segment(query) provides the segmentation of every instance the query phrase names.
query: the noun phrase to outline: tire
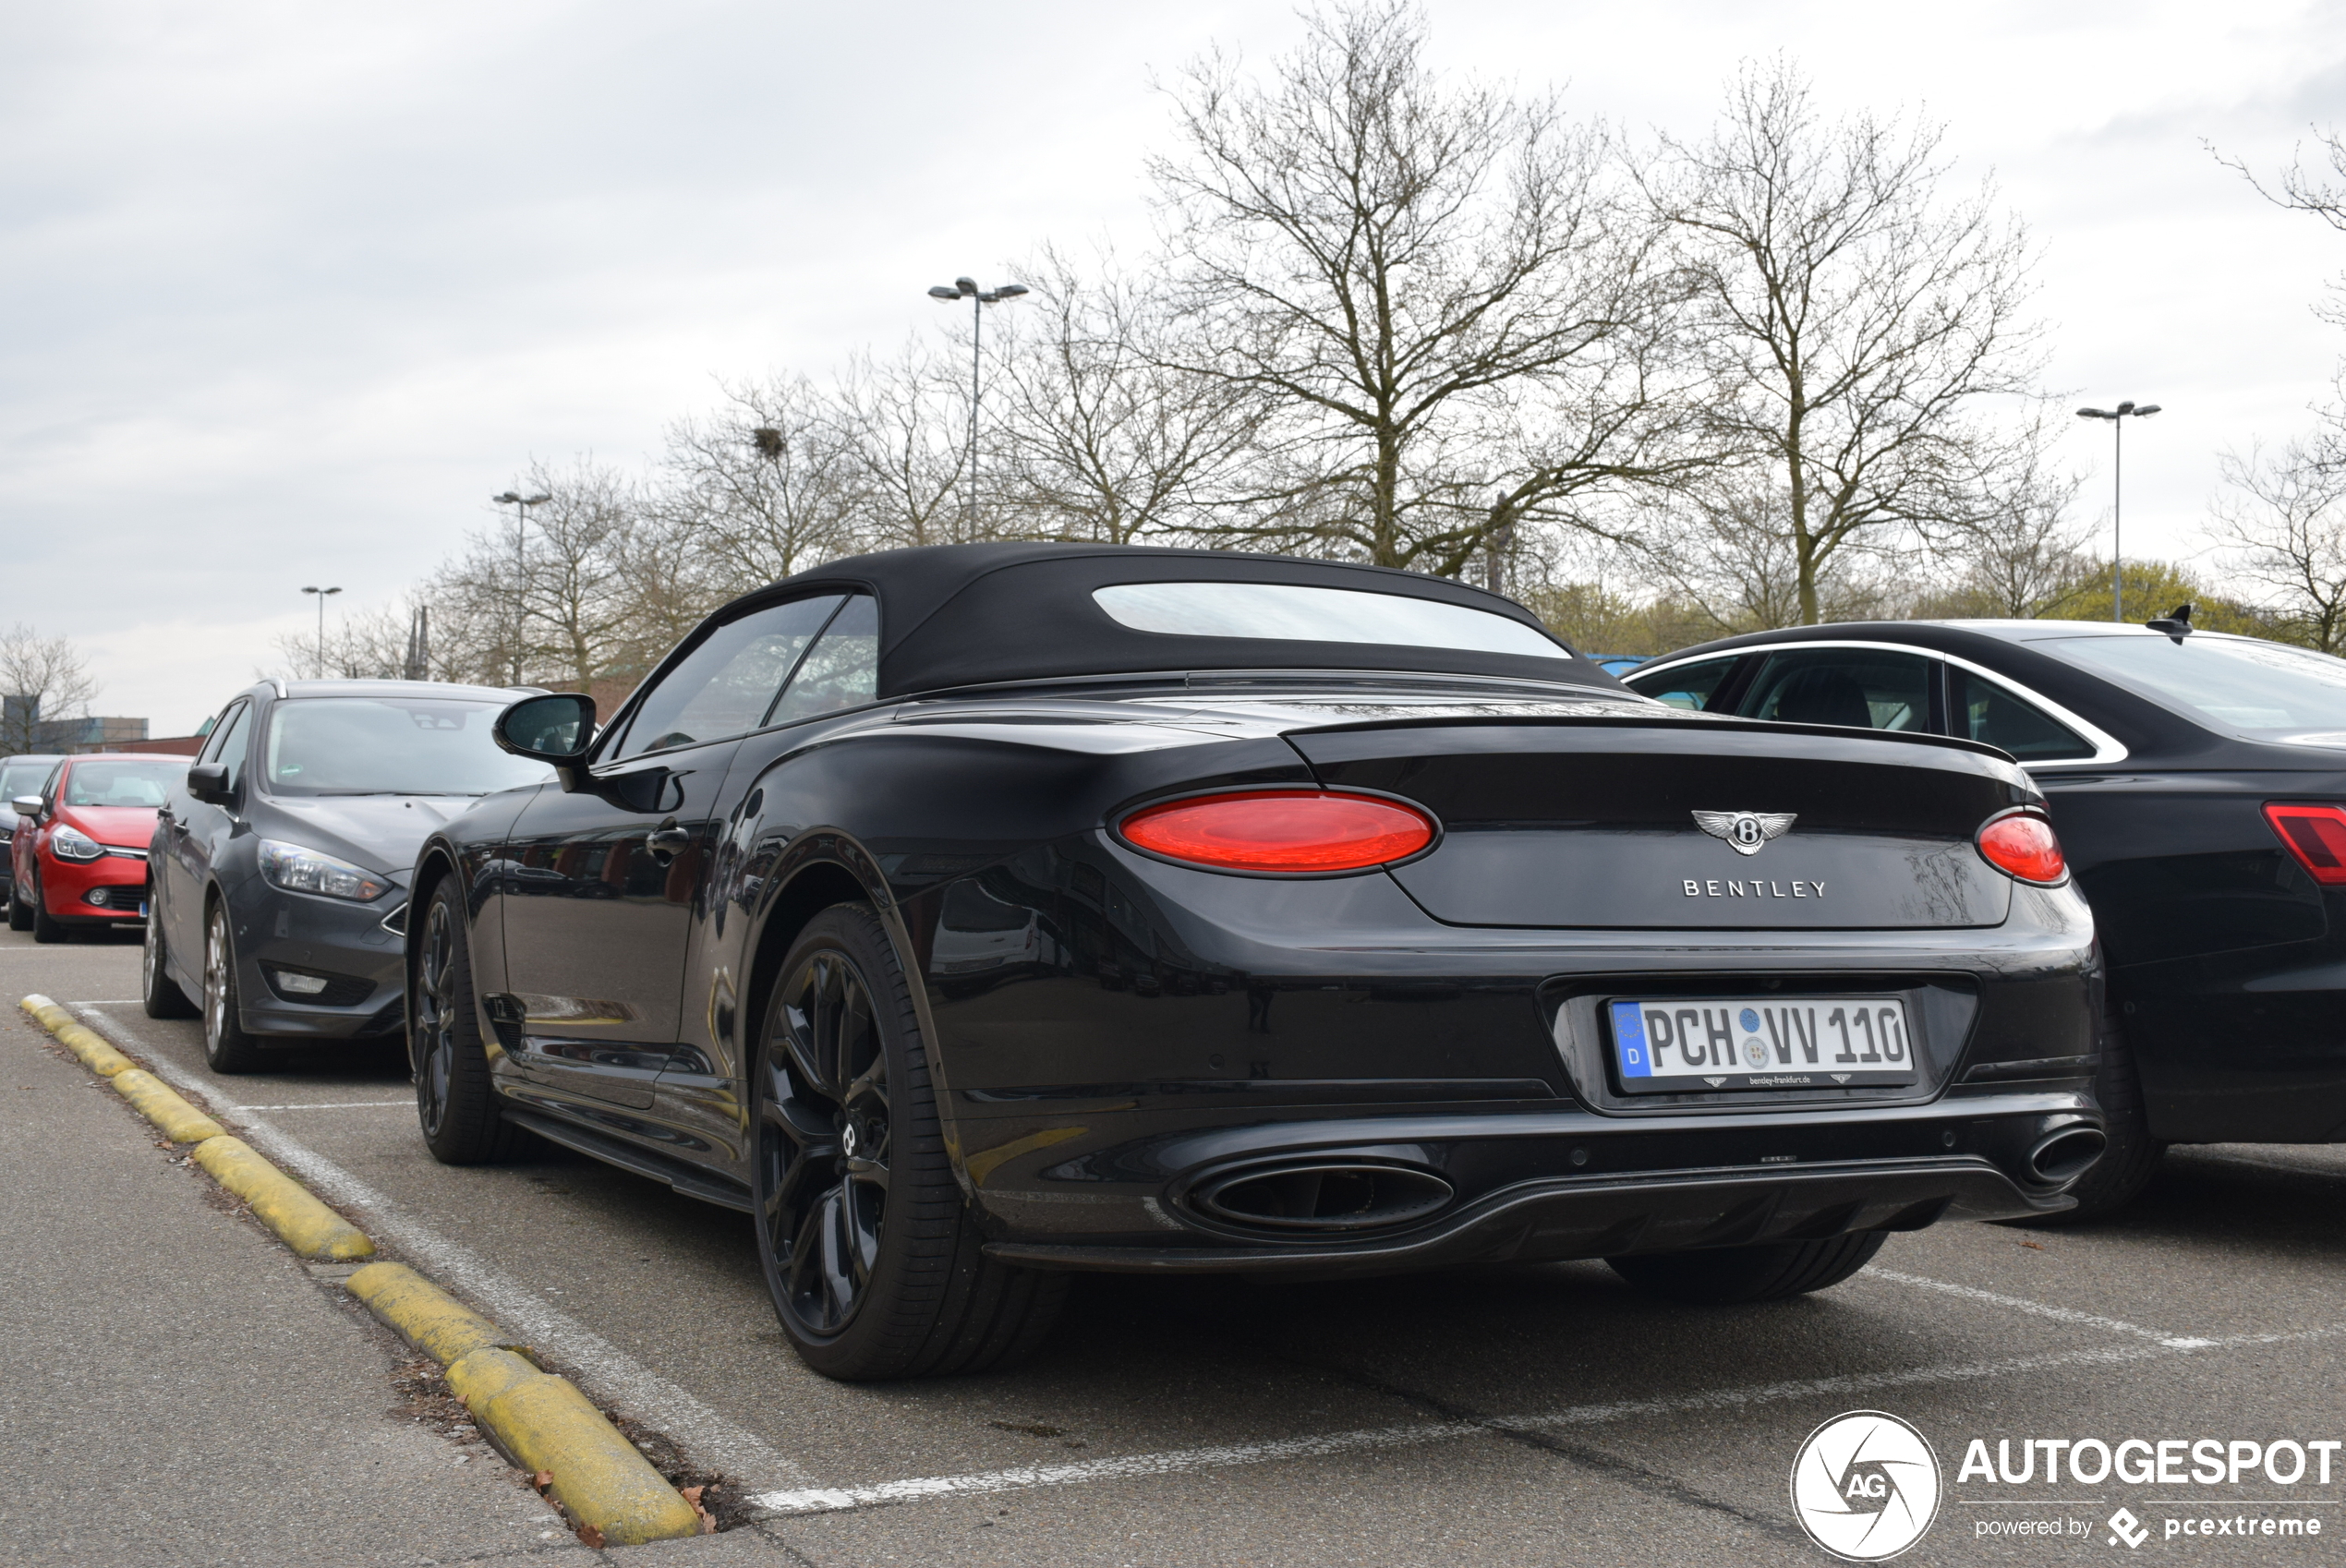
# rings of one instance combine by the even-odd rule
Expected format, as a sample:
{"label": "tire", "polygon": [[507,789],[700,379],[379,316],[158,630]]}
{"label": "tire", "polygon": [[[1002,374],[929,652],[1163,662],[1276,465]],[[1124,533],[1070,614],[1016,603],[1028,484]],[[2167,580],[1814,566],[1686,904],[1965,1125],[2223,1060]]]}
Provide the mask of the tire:
{"label": "tire", "polygon": [[30,928],[36,944],[51,945],[67,942],[73,938],[73,930],[51,916],[46,906],[45,894],[36,875],[32,891]]}
{"label": "tire", "polygon": [[1066,1299],[1067,1276],[1006,1266],[986,1257],[947,1152],[911,990],[884,929],[868,904],[836,905],[813,919],[785,959],[767,1004],[752,1080],[754,1214],[762,1267],[781,1328],[809,1368],[834,1380],[865,1381],[966,1373],[1005,1366],[1033,1352],[1047,1333]]}
{"label": "tire", "polygon": [[200,1010],[190,1002],[182,987],[169,976],[160,911],[151,908],[143,942],[142,958],[141,1000],[145,1015],[152,1019],[187,1019],[200,1016]]}
{"label": "tire", "polygon": [[1642,1292],[1685,1304],[1723,1305],[1781,1299],[1832,1287],[1856,1273],[1878,1253],[1887,1237],[1883,1232],[1861,1232],[1822,1240],[1622,1257],[1606,1260],[1617,1274]]}
{"label": "tire", "polygon": [[21,932],[32,930],[34,923],[33,909],[21,898],[21,879],[12,880],[8,902],[8,925],[11,930]]}
{"label": "tire", "polygon": [[203,995],[204,1046],[207,1064],[214,1072],[229,1075],[250,1073],[260,1069],[265,1056],[259,1041],[241,1025],[236,962],[224,899],[213,899],[207,908]]}
{"label": "tire", "polygon": [[2145,1097],[2114,996],[2106,1002],[2099,1049],[2101,1061],[2095,1079],[2095,1096],[2105,1116],[2108,1145],[2100,1158],[2068,1189],[2077,1205],[2063,1212],[2009,1222],[2019,1226],[2054,1227],[2098,1221],[2130,1206],[2157,1171],[2168,1146],[2150,1136]]}
{"label": "tire", "polygon": [[461,889],[452,876],[436,886],[426,911],[408,984],[409,1058],[415,1071],[419,1122],[425,1144],[437,1161],[450,1165],[474,1165],[507,1158],[518,1140],[519,1128],[505,1119],[490,1077],[470,971]]}

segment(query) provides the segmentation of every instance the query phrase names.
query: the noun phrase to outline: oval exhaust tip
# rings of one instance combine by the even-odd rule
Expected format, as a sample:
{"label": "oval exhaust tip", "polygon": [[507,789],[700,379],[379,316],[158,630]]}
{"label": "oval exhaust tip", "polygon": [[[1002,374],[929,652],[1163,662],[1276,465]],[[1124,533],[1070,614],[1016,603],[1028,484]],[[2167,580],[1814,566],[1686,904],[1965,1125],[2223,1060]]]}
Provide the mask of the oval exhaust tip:
{"label": "oval exhaust tip", "polygon": [[1335,1161],[1251,1168],[1210,1179],[1191,1190],[1188,1201],[1202,1212],[1229,1223],[1282,1229],[1346,1232],[1393,1226],[1425,1218],[1447,1205],[1455,1192],[1449,1183],[1432,1173],[1409,1167]]}
{"label": "oval exhaust tip", "polygon": [[2039,1181],[2055,1185],[2065,1183],[2081,1175],[2099,1158],[2108,1145],[2104,1132],[2088,1127],[2074,1127],[2060,1131],[2038,1145],[2028,1158],[2029,1168]]}

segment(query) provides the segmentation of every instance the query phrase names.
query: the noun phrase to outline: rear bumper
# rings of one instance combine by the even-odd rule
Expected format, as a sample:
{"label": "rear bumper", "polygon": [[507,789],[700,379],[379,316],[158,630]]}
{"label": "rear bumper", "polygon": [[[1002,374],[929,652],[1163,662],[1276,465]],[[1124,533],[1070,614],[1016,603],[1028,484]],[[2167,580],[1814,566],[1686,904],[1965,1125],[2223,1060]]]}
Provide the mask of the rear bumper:
{"label": "rear bumper", "polygon": [[1920,1229],[1941,1220],[1997,1220],[2061,1212],[2074,1202],[2060,1193],[2029,1194],[1984,1156],[1850,1163],[1784,1173],[1747,1170],[1686,1171],[1664,1176],[1553,1177],[1502,1188],[1408,1236],[1325,1245],[1175,1248],[998,1242],[986,1246],[987,1254],[1023,1266],[1052,1270],[1167,1273],[1242,1272],[1315,1277],[1377,1274],[1470,1263],[1553,1260],[1821,1239],[1856,1232]]}
{"label": "rear bumper", "polygon": [[[1300,1275],[1370,1274],[1473,1262],[1552,1260],[1816,1239],[1870,1230],[1917,1230],[1943,1220],[2001,1220],[2063,1212],[2083,1166],[2043,1176],[2031,1157],[2078,1133],[2101,1134],[2104,1118],[2082,1085],[1956,1091],[1929,1104],[1838,1111],[1627,1118],[1577,1110],[1393,1115],[1255,1122],[1150,1137],[1008,1180],[995,1175],[976,1189],[990,1225],[989,1254],[1030,1267],[1135,1272],[1246,1272]],[[1450,1196],[1381,1226],[1237,1219],[1216,1196],[1237,1184],[1301,1167],[1396,1170]]]}

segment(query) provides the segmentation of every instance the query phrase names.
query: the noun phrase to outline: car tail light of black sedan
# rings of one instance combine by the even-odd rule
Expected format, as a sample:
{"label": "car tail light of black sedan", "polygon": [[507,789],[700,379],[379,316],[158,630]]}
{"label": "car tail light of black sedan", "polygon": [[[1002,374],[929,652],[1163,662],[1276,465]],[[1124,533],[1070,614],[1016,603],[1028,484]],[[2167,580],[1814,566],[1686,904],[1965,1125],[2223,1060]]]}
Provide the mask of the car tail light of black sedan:
{"label": "car tail light of black sedan", "polygon": [[1858,1269],[1891,1235],[1942,1221],[2057,1214],[2101,1150],[2104,1120],[2091,1094],[2100,974],[2093,924],[2026,773],[1984,744],[1696,716],[1631,694],[1508,601],[1457,584],[1377,569],[1180,550],[1005,544],[893,552],[840,561],[743,597],[693,633],[600,730],[585,697],[527,697],[498,720],[502,744],[559,778],[487,798],[425,842],[409,899],[407,1008],[424,1139],[443,1161],[495,1159],[521,1128],[751,1214],[779,1319],[810,1365],[846,1379],[941,1373],[1001,1363],[1037,1343],[1073,1270],[1351,1276],[1488,1261],[1602,1257],[1639,1286],[1682,1300],[1747,1301],[1826,1287]]}

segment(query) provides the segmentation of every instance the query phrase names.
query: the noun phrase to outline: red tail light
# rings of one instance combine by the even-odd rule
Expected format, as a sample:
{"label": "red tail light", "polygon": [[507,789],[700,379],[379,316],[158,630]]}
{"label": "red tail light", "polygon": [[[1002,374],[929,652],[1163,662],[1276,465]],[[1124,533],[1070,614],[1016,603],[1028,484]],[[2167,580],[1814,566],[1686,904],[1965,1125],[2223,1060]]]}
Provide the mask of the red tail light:
{"label": "red tail light", "polygon": [[1433,842],[1436,828],[1432,818],[1412,807],[1385,798],[1306,790],[1277,790],[1188,798],[1145,808],[1124,819],[1119,832],[1131,844],[1168,859],[1219,869],[1263,873],[1326,873],[1366,869],[1414,855]]}
{"label": "red tail light", "polygon": [[2017,812],[1993,819],[1979,831],[1976,842],[1980,853],[1992,865],[2021,882],[2051,887],[2064,881],[2068,874],[2063,853],[2050,824],[2042,817]]}
{"label": "red tail light", "polygon": [[2321,886],[2346,886],[2346,809],[2334,805],[2268,803],[2263,808],[2266,818],[2298,862]]}

